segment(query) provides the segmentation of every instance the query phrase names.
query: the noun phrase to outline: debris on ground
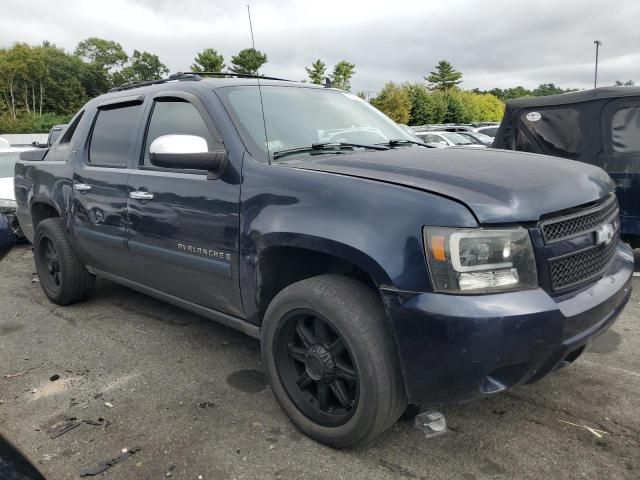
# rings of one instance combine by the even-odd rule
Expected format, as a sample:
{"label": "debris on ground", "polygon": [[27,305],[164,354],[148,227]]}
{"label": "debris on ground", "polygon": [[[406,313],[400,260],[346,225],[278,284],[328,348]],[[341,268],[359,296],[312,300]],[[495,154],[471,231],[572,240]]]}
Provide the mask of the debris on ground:
{"label": "debris on ground", "polygon": [[5,374],[4,377],[5,378],[9,379],[19,377],[25,375],[31,371],[36,369],[40,367],[33,367],[23,371],[14,373],[12,374]]}
{"label": "debris on ground", "polygon": [[203,402],[201,402],[197,403],[197,407],[202,409],[213,408],[215,407],[215,404],[213,402],[205,401]]}
{"label": "debris on ground", "polygon": [[587,426],[582,424],[578,424],[567,421],[560,419],[556,419],[560,422],[581,428],[585,429],[592,433],[592,434],[598,438],[602,438],[603,434],[606,434],[610,432],[607,432],[602,430],[598,430]]}
{"label": "debris on ground", "polygon": [[113,404],[109,402],[104,402],[104,405],[109,408],[113,408]]}
{"label": "debris on ground", "polygon": [[429,438],[445,433],[447,429],[445,417],[439,412],[426,412],[416,415],[414,422],[414,426],[418,429],[423,431],[428,439]]}
{"label": "debris on ground", "polygon": [[74,429],[82,424],[82,422],[77,420],[75,417],[70,417],[63,421],[61,426],[50,431],[50,438],[53,439],[57,438],[66,433]]}
{"label": "debris on ground", "polygon": [[61,377],[57,374],[55,374],[51,376],[49,380],[52,382],[56,381]]}
{"label": "debris on ground", "polygon": [[32,276],[31,283],[39,283],[39,281],[40,281],[38,276],[37,273],[33,273]]}
{"label": "debris on ground", "polygon": [[99,474],[107,470],[113,466],[127,459],[140,451],[142,447],[135,447],[130,449],[124,448],[122,449],[123,453],[112,459],[106,461],[100,464],[95,467],[85,470],[80,473],[80,477],[94,476]]}

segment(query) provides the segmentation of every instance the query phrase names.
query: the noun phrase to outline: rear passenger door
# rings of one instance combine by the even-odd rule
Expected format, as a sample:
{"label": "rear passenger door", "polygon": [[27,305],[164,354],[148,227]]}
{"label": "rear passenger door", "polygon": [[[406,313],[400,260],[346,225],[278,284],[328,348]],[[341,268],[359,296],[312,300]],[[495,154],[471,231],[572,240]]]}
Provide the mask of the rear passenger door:
{"label": "rear passenger door", "polygon": [[128,170],[133,163],[135,140],[139,133],[142,116],[142,97],[125,97],[108,101],[98,106],[97,111],[86,113],[94,116],[87,142],[70,153],[74,156],[72,225],[77,247],[84,263],[96,269],[119,276],[128,277],[132,270],[131,261],[126,245],[128,232],[127,209],[127,182]]}
{"label": "rear passenger door", "polygon": [[184,92],[162,92],[154,97],[150,103],[146,120],[146,132],[137,166],[130,173],[128,183],[128,208],[130,227],[129,248],[133,257],[137,281],[160,291],[200,305],[233,315],[240,315],[242,311],[238,276],[239,204],[240,188],[238,175],[230,164],[220,178],[208,179],[206,171],[169,169],[153,166],[149,159],[149,147],[154,140],[163,135],[194,135],[206,140],[209,151],[224,149],[211,118],[200,100],[192,94]]}

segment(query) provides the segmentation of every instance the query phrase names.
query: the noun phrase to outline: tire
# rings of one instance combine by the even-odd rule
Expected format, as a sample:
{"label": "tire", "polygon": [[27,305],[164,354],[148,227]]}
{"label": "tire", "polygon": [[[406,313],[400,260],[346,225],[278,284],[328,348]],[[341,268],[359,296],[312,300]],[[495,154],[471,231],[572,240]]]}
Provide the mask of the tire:
{"label": "tire", "polygon": [[43,220],[36,226],[33,245],[35,264],[42,289],[49,300],[58,305],[67,305],[84,299],[91,293],[95,282],[95,277],[87,271],[75,253],[69,241],[63,220],[57,217]]}
{"label": "tire", "polygon": [[[374,291],[354,279],[338,275],[323,275],[300,281],[285,288],[272,301],[266,311],[261,336],[262,357],[275,397],[287,415],[302,432],[321,443],[337,448],[350,448],[367,443],[395,423],[406,408],[407,402],[393,333],[388,323],[383,305]],[[318,321],[326,325],[318,330]]]}

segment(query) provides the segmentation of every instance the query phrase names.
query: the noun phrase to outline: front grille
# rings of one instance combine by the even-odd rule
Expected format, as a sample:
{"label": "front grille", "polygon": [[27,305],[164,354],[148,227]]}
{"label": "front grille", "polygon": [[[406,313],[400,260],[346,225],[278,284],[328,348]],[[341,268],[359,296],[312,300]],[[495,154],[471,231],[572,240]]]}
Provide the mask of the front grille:
{"label": "front grille", "polygon": [[594,207],[541,222],[541,226],[544,237],[546,243],[552,243],[557,241],[593,230],[598,226],[613,217],[617,215],[618,208],[616,199],[613,195],[602,203]]}
{"label": "front grille", "polygon": [[615,254],[617,243],[617,235],[609,244],[597,246],[590,249],[556,259],[550,260],[551,281],[553,291],[563,290],[579,284],[584,283],[597,277],[604,272]]}

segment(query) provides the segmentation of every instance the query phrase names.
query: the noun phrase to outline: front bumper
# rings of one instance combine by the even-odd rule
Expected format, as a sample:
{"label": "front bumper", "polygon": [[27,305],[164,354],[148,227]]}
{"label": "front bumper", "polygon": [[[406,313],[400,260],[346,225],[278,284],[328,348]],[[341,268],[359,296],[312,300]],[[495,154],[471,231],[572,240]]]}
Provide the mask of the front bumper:
{"label": "front bumper", "polygon": [[541,289],[490,295],[462,296],[428,293],[403,292],[390,289],[381,289],[387,312],[394,326],[406,389],[410,401],[417,403],[461,402],[499,392],[519,384],[535,382],[551,372],[573,361],[592,340],[609,328],[629,299],[633,269],[633,253],[626,245],[619,243],[615,256],[606,274],[588,288],[569,297],[554,298]]}

